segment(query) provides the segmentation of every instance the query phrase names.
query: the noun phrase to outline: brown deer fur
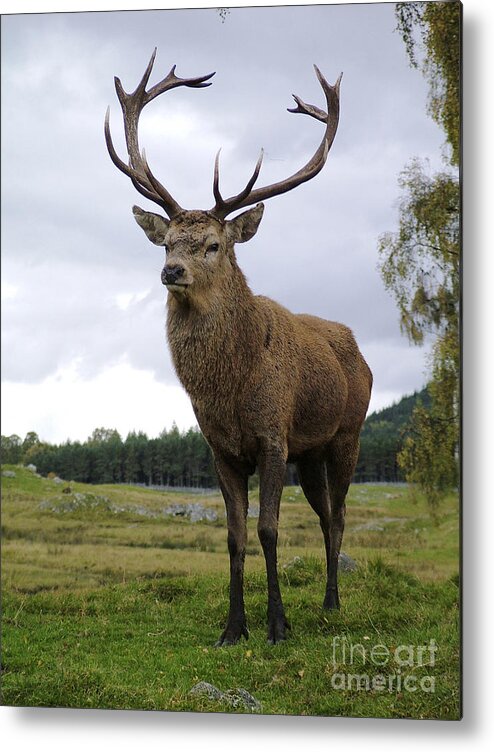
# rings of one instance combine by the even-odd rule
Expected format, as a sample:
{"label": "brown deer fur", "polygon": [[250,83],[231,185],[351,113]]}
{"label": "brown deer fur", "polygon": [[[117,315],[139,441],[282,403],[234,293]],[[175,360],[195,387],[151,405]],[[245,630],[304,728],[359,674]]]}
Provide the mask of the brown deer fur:
{"label": "brown deer fur", "polygon": [[[247,186],[237,195],[224,200],[219,190],[219,153],[216,159],[213,186],[216,203],[211,211],[185,211],[155,177],[138,145],[138,120],[143,107],[159,95],[180,85],[198,89],[209,86],[213,74],[186,79],[175,76],[175,65],[163,80],[146,90],[156,54],[156,49],[138,86],[131,95],[125,92],[118,78],[114,81],[122,109],[129,162],[119,159],[110,135],[109,110],[105,122],[105,136],[110,157],[119,170],[130,177],[137,190],[165,210],[170,220],[134,206],[134,217],[153,243],[166,247],[167,255],[161,279],[168,289],[167,333],[175,369],[190,397],[200,426],[212,450],[226,507],[230,561],[230,607],[226,625],[217,645],[235,644],[242,635],[248,637],[243,596],[243,571],[247,537],[248,477],[258,467],[260,482],[260,507],[258,531],[266,562],[268,590],[268,639],[272,644],[286,638],[287,624],[278,581],[276,546],[280,502],[287,461],[295,462],[304,494],[319,517],[326,550],[327,580],[324,608],[339,608],[337,580],[338,559],[344,527],[345,499],[358,456],[359,436],[370,398],[372,375],[347,326],[306,315],[295,315],[268,298],[252,294],[237,263],[234,246],[254,237],[265,209],[261,201],[287,191],[314,177],[323,168],[338,127],[340,78],[331,87],[316,66],[315,71],[326,98],[327,112],[294,97],[297,106],[291,112],[305,114],[327,125],[322,141],[311,160],[293,175],[275,184],[253,189],[261,168],[262,152]],[[228,221],[225,216],[252,204],[257,205]]]}
{"label": "brown deer fur", "polygon": [[[261,204],[231,220],[221,221],[202,211],[184,211],[171,221],[134,207],[135,219],[154,243],[168,246],[166,268],[181,267],[184,287],[172,287],[168,295],[167,333],[175,369],[190,398],[200,426],[213,451],[218,476],[226,504],[231,571],[230,614],[219,644],[233,644],[247,631],[242,592],[243,564],[245,555],[248,476],[258,467],[260,476],[260,511],[258,531],[266,558],[268,577],[268,638],[273,643],[285,638],[286,622],[276,573],[276,546],[279,505],[287,461],[296,462],[302,487],[319,518],[326,546],[328,577],[324,607],[338,607],[337,564],[344,524],[345,498],[358,455],[359,433],[367,411],[372,382],[371,374],[348,327],[307,315],[295,315],[268,298],[252,294],[236,261],[234,243],[247,241],[256,231],[264,209]],[[207,251],[216,242],[219,250]]]}

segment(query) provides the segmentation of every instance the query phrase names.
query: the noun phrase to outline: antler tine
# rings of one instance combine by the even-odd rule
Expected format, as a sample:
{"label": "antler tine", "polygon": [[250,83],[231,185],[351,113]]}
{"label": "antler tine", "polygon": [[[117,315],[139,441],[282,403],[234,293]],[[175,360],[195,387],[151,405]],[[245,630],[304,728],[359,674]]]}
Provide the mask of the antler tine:
{"label": "antler tine", "polygon": [[167,190],[155,177],[152,173],[146,158],[145,150],[143,148],[142,153],[142,162],[146,176],[148,179],[152,187],[156,192],[159,195],[166,198],[168,204],[175,204],[176,208],[175,214],[181,211],[181,207],[177,204]]}
{"label": "antler tine", "polygon": [[307,104],[296,95],[292,95],[294,99],[297,104],[297,108],[287,108],[287,111],[293,113],[299,113],[306,114],[315,118],[318,120],[327,123],[327,113],[319,108],[315,106]]}
{"label": "antler tine", "polygon": [[154,64],[157,51],[156,47],[152,54],[149,62],[141,80],[134,91],[129,95],[123,88],[120,78],[115,76],[114,80],[118,98],[121,104],[122,108],[132,101],[141,103],[144,98],[145,89],[149,80]]}
{"label": "antler tine", "polygon": [[164,79],[153,87],[146,93],[145,100],[146,104],[160,94],[166,91],[179,86],[185,86],[191,88],[204,88],[212,85],[212,81],[208,81],[208,79],[215,75],[215,72],[198,77],[190,78],[181,78],[176,76],[175,73],[176,65],[174,65]]}
{"label": "antler tine", "polygon": [[173,65],[170,71],[165,78],[146,91],[146,87],[154,65],[157,49],[155,48],[142,78],[135,90],[129,94],[124,90],[119,78],[115,76],[115,84],[120,102],[125,102],[126,106],[130,102],[142,103],[141,109],[147,104],[162,93],[178,86],[184,86],[192,88],[202,88],[210,86],[212,82],[207,80],[216,74],[214,72],[203,76],[188,78],[181,78],[175,75],[176,65]]}
{"label": "antler tine", "polygon": [[317,65],[313,65],[318,79],[325,93],[335,91],[337,96],[339,97],[341,80],[342,80],[343,72],[340,73],[337,80],[333,86],[329,84],[320,70]]}
{"label": "antler tine", "polygon": [[183,210],[164,187],[153,175],[148,165],[141,156],[138,139],[138,125],[140,114],[145,105],[164,92],[179,86],[185,86],[193,88],[202,88],[212,84],[207,80],[212,77],[214,73],[192,78],[183,79],[176,76],[174,65],[164,79],[147,91],[146,89],[153,67],[157,50],[155,48],[142,78],[133,93],[126,93],[119,78],[115,77],[115,85],[118,98],[122,109],[127,150],[129,157],[129,165],[125,164],[117,155],[111,139],[109,123],[109,109],[105,119],[105,135],[108,151],[113,162],[121,171],[128,175],[139,192],[162,207],[171,218]]}
{"label": "antler tine", "polygon": [[259,175],[265,151],[261,148],[260,154],[252,175],[244,189],[240,193],[226,201],[222,197],[219,188],[219,157],[221,149],[217,152],[215,160],[213,186],[213,193],[216,201],[216,205],[210,212],[223,219],[228,214],[235,210],[236,206],[248,197]]}
{"label": "antler tine", "polygon": [[[147,198],[158,203],[164,208],[164,206],[156,197],[156,193],[146,189],[142,184],[138,182],[137,173],[131,166],[125,163],[118,157],[112,141],[109,122],[110,112],[110,107],[108,107],[106,112],[105,121],[105,137],[108,150],[111,158],[116,167],[129,177],[138,191]],[[142,176],[138,176],[140,181],[144,182]]]}
{"label": "antler tine", "polygon": [[213,194],[216,201],[216,206],[223,206],[224,202],[219,189],[219,159],[221,148],[217,152],[215,159],[214,169],[213,184]]}
{"label": "antler tine", "polygon": [[[309,180],[317,175],[323,167],[337,131],[339,116],[339,92],[342,75],[341,73],[334,86],[329,85],[318,67],[314,65],[315,72],[326,98],[328,111],[326,112],[315,106],[306,104],[297,96],[293,94],[297,107],[288,110],[292,112],[306,114],[326,124],[324,136],[318,148],[306,165],[289,177],[284,180],[253,190],[252,187],[255,181],[249,180],[250,190],[245,189],[236,196],[225,200],[221,198],[218,187],[217,164],[215,166],[215,177],[214,194],[217,202],[212,212],[220,215],[224,218],[228,214],[237,209],[243,208],[288,191]],[[254,178],[257,179],[258,168]]]}

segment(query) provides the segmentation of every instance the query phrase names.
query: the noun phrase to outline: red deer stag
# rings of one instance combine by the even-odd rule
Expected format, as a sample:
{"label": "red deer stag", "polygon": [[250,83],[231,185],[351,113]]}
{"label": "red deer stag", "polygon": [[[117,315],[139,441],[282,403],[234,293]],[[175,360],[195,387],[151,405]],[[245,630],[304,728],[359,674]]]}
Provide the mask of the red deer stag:
{"label": "red deer stag", "polygon": [[[237,262],[234,245],[248,241],[257,231],[264,207],[261,201],[286,192],[313,178],[323,167],[337,130],[339,114],[339,83],[330,86],[316,66],[315,71],[327,101],[327,113],[294,97],[297,106],[289,112],[304,113],[326,124],[324,136],[316,152],[306,165],[285,180],[253,189],[261,169],[262,153],[245,188],[235,196],[223,199],[219,186],[219,152],[215,162],[213,186],[215,205],[211,210],[184,210],[151,172],[144,152],[140,152],[138,141],[138,120],[143,107],[163,92],[181,86],[196,88],[208,87],[213,74],[187,79],[177,78],[174,66],[163,80],[146,90],[156,54],[156,49],[140,83],[131,95],[125,92],[118,77],[114,82],[122,109],[129,162],[121,161],[111,140],[108,111],[104,127],[107,146],[113,163],[130,178],[137,191],[160,206],[169,218],[133,206],[134,217],[152,243],[165,247],[166,261],[160,278],[167,289],[167,335],[176,372],[191,399],[197,420],[214,454],[215,466],[226,507],[230,569],[230,599],[228,619],[217,645],[231,645],[248,636],[243,593],[243,576],[247,534],[248,478],[258,467],[260,482],[260,505],[258,532],[265,559],[268,590],[268,641],[273,644],[285,639],[288,627],[277,574],[277,541],[280,502],[287,462],[295,462],[306,499],[319,517],[326,550],[327,582],[323,608],[339,608],[337,580],[338,558],[344,529],[345,499],[358,456],[359,436],[370,398],[372,375],[348,327],[309,315],[295,315],[269,298],[253,295]],[[228,214],[254,204],[252,208],[227,221]]]}

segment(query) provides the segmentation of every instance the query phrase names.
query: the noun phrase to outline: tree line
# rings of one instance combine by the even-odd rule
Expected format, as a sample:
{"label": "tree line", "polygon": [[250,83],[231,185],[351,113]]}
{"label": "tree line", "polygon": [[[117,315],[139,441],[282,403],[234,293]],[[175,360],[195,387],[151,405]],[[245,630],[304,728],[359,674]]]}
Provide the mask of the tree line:
{"label": "tree line", "polygon": [[[218,484],[211,452],[207,443],[197,427],[181,432],[175,425],[169,430],[165,430],[156,438],[150,438],[143,432],[130,432],[124,441],[116,429],[97,428],[85,442],[67,441],[57,445],[41,441],[35,432],[29,432],[23,440],[17,435],[1,436],[2,462],[9,464],[34,464],[42,476],[52,472],[66,480],[96,484],[105,483],[124,483],[174,487],[216,488]],[[361,450],[353,482],[395,482],[405,480],[397,460],[406,433],[405,426],[419,400],[427,407],[428,395],[425,391],[403,399],[395,405],[370,415],[365,422],[361,436]],[[285,481],[287,485],[298,484],[296,468],[289,464]],[[255,475],[250,484],[255,486],[257,479]]]}
{"label": "tree line", "polygon": [[410,432],[411,421],[414,410],[420,405],[426,410],[430,405],[430,396],[427,388],[410,396],[404,397],[398,402],[368,416],[361,431],[360,442],[360,453],[354,476],[354,482],[402,482],[406,480],[406,475],[400,463],[399,458]]}
{"label": "tree line", "polygon": [[65,479],[94,484],[107,483],[124,483],[180,487],[196,487],[205,488],[217,486],[210,449],[199,430],[192,428],[183,433],[174,425],[170,431],[163,430],[157,438],[150,438],[143,432],[130,432],[124,441],[116,429],[97,428],[85,442],[69,441],[56,445],[40,441],[35,432],[29,432],[23,442],[17,435],[2,438],[2,462],[16,464],[34,464],[42,476],[52,472]]}

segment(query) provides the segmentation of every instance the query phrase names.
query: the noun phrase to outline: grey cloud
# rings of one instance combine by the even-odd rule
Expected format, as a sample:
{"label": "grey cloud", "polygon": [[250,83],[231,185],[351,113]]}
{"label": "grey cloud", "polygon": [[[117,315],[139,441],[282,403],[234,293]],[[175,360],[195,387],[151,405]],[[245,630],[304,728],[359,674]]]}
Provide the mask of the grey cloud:
{"label": "grey cloud", "polygon": [[[137,368],[148,369],[168,383],[174,382],[173,371],[166,351],[164,330],[165,316],[165,295],[156,268],[134,275],[133,281],[117,273],[113,276],[95,274],[93,269],[72,263],[69,272],[58,264],[51,268],[44,264],[23,272],[24,283],[21,283],[16,297],[4,302],[2,308],[2,375],[6,380],[37,383],[51,374],[76,363],[79,374],[87,378],[124,359]],[[118,305],[118,296],[124,291],[145,293],[142,299],[133,301],[124,309]]]}
{"label": "grey cloud", "polygon": [[[341,124],[326,168],[314,181],[268,203],[259,234],[237,254],[255,292],[269,295],[296,311],[306,311],[348,323],[373,361],[377,390],[406,392],[423,383],[423,357],[401,337],[395,303],[384,290],[377,270],[377,238],[396,223],[397,175],[415,153],[438,163],[441,135],[425,112],[426,88],[419,74],[409,68],[390,4],[233,9],[223,24],[215,9],[14,16],[3,18],[2,72],[4,151],[2,156],[3,276],[21,289],[18,296],[3,303],[3,376],[8,379],[35,382],[76,360],[81,374],[88,378],[124,357],[135,367],[149,369],[167,383],[175,379],[164,341],[164,292],[158,278],[163,254],[146,240],[131,216],[132,203],[148,204],[109,160],[103,138],[103,119],[107,104],[111,105],[112,132],[119,152],[124,154],[121,118],[112,80],[116,73],[128,90],[134,89],[156,44],[158,51],[153,82],[176,62],[178,76],[217,72],[212,86],[199,92],[179,88],[143,114],[142,142],[156,173],[184,206],[208,208],[213,202],[211,187],[214,153],[223,145],[221,174],[224,193],[236,193],[249,177],[261,146],[267,151],[259,182],[271,182],[297,170],[311,156],[322,136],[321,123],[287,113],[292,92],[322,107],[324,98],[311,66],[316,62],[332,82],[343,69]],[[188,126],[171,137],[160,134],[159,123],[166,118],[178,119]],[[117,295],[148,290],[148,295],[124,310],[115,303]]]}

